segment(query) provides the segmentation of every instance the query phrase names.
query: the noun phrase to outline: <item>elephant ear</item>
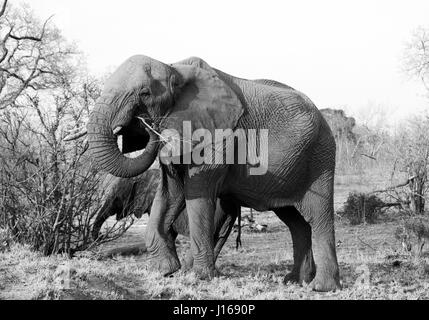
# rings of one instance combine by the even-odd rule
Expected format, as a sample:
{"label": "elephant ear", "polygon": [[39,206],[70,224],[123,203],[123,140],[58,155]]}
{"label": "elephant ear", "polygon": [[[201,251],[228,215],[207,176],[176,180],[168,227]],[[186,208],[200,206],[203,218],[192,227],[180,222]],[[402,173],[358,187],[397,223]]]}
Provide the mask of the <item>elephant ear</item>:
{"label": "elephant ear", "polygon": [[243,105],[235,92],[219,76],[217,72],[201,59],[197,58],[191,58],[172,65],[178,74],[177,83],[175,87],[178,92],[175,96],[175,102],[172,109],[164,123],[165,129],[174,129],[178,131],[182,139],[186,139],[183,134],[183,122],[190,121],[192,132],[198,129],[207,129],[211,134],[213,140],[215,136],[215,129],[235,129],[238,121],[244,111]]}
{"label": "elephant ear", "polygon": [[196,57],[190,57],[186,59],[185,59],[174,64],[173,63],[173,67],[176,66],[185,65],[197,67],[205,70],[213,75],[217,75],[216,71],[205,61],[203,59]]}

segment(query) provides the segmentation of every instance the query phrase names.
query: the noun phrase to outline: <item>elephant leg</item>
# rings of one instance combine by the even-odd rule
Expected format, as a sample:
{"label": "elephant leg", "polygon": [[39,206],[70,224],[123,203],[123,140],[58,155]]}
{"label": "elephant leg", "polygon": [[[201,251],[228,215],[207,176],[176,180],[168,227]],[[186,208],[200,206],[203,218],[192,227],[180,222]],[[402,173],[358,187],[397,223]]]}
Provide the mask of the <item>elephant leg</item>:
{"label": "elephant leg", "polygon": [[313,250],[316,267],[316,274],[310,285],[313,290],[318,291],[334,291],[341,288],[339,277],[339,270],[336,253],[334,225],[333,192],[333,172],[326,171],[321,173],[315,181],[310,186],[308,190],[301,200],[296,204],[297,208],[303,215],[310,224],[313,235]]}
{"label": "elephant leg", "polygon": [[214,242],[215,240],[214,255],[215,261],[216,261],[224,245],[230,234],[236,219],[239,214],[241,207],[232,201],[224,199],[218,199],[215,215],[215,229]]}
{"label": "elephant leg", "polygon": [[[186,209],[180,213],[178,217],[175,221],[173,225],[173,229],[179,234],[189,237],[189,224],[188,217]],[[190,270],[193,266],[193,257],[192,252],[191,250],[187,250],[184,260],[182,264],[182,269],[185,271]]]}
{"label": "elephant leg", "polygon": [[190,239],[191,245],[191,251],[194,259],[193,264],[193,270],[200,279],[209,279],[213,278],[215,274],[214,243],[214,223],[215,203],[216,202],[209,198],[201,197],[202,198],[190,199],[186,199],[186,204],[189,220]]}
{"label": "elephant leg", "polygon": [[227,172],[227,166],[214,168],[208,164],[193,168],[188,168],[188,172],[185,175],[185,179],[184,183],[186,208],[188,214],[191,249],[194,259],[193,266],[193,270],[200,279],[209,279],[213,278],[216,272],[215,267],[214,241],[215,227],[215,214],[217,205],[218,189],[222,184]]}
{"label": "elephant leg", "polygon": [[292,271],[284,277],[284,283],[292,282],[301,284],[304,282],[309,283],[314,278],[315,272],[315,267],[312,249],[311,228],[296,208],[292,206],[289,206],[274,210],[275,212],[280,219],[287,225],[291,233],[293,245],[293,255],[294,263]]}
{"label": "elephant leg", "polygon": [[185,203],[182,188],[174,179],[168,176],[162,170],[161,181],[153,202],[146,231],[145,239],[148,251],[152,255],[149,264],[151,269],[160,271],[164,275],[169,275],[180,269],[180,262],[178,258],[175,246],[175,236],[177,233],[173,231],[173,224],[177,217],[184,208]]}
{"label": "elephant leg", "polygon": [[[214,261],[216,261],[224,245],[230,234],[233,227],[235,221],[239,213],[240,206],[231,201],[222,199],[218,199],[217,202],[215,214],[215,223],[214,246]],[[184,270],[188,270],[192,268],[194,259],[191,250],[189,250],[186,255],[183,268]]]}

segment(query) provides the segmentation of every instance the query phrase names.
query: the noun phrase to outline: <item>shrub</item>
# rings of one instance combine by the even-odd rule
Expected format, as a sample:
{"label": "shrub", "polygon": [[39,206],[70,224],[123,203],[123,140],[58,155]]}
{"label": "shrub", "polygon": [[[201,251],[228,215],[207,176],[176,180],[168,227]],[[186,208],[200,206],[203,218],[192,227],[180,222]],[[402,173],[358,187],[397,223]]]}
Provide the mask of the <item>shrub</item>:
{"label": "shrub", "polygon": [[[0,38],[0,250],[7,249],[11,241],[27,244],[47,255],[62,252],[72,255],[76,250],[83,250],[98,243],[93,241],[91,236],[92,224],[102,196],[99,191],[98,174],[84,155],[85,143],[66,144],[63,140],[65,132],[71,129],[78,129],[84,126],[90,108],[99,96],[101,89],[99,81],[89,76],[85,67],[84,58],[78,51],[75,45],[68,42],[48,19],[43,23],[27,8],[14,8],[3,0],[0,11]],[[130,225],[128,220],[109,227],[110,235],[105,236],[101,241],[105,242],[120,235]]]}
{"label": "shrub", "polygon": [[[407,251],[411,251],[412,243],[414,243],[415,248],[414,252],[415,256],[420,257],[422,254],[423,248],[425,244],[425,240],[429,238],[429,218],[420,216],[413,216],[405,221],[402,226],[398,227],[398,230],[395,235],[396,238],[402,241],[403,246],[405,245],[409,250]],[[399,232],[400,229],[403,232]]]}
{"label": "shrub", "polygon": [[422,217],[413,217],[405,222],[405,226],[406,230],[407,230],[413,234],[418,238],[421,239],[425,238],[429,239],[429,219]]}
{"label": "shrub", "polygon": [[12,240],[12,238],[8,229],[2,228],[0,228],[0,253],[6,251],[8,251],[10,248]]}
{"label": "shrub", "polygon": [[350,193],[344,205],[343,210],[339,214],[344,217],[347,218],[352,225],[355,225],[363,223],[374,223],[376,220],[380,212],[380,210],[385,204],[381,199],[374,195],[370,195],[362,193]]}
{"label": "shrub", "polygon": [[[117,222],[114,226],[110,227],[106,236],[94,243],[91,234],[96,214],[100,208],[103,195],[100,191],[99,174],[89,161],[84,159],[81,143],[67,148],[59,139],[53,148],[48,144],[33,145],[33,152],[17,143],[13,152],[0,155],[0,224],[0,252],[3,246],[7,248],[11,240],[28,245],[46,255],[63,252],[72,255],[77,251],[84,250],[104,242],[118,238],[130,225],[130,220],[125,219]],[[23,141],[31,144],[31,140],[26,140],[21,130],[19,134]],[[3,132],[0,125],[0,142]],[[42,137],[39,141],[44,142]]]}

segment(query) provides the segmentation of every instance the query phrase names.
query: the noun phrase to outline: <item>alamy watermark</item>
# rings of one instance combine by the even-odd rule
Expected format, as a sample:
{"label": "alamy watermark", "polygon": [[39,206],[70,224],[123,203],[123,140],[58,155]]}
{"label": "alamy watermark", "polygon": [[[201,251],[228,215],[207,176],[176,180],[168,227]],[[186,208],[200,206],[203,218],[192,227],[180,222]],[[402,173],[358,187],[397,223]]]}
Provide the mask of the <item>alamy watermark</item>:
{"label": "alamy watermark", "polygon": [[209,164],[238,164],[249,165],[249,175],[263,175],[267,172],[268,166],[268,129],[237,129],[233,131],[232,129],[214,129],[214,138],[211,131],[203,128],[192,131],[191,121],[183,121],[182,136],[176,129],[166,129],[162,131],[160,135],[165,143],[160,152],[160,161],[165,164],[192,164],[196,165]]}

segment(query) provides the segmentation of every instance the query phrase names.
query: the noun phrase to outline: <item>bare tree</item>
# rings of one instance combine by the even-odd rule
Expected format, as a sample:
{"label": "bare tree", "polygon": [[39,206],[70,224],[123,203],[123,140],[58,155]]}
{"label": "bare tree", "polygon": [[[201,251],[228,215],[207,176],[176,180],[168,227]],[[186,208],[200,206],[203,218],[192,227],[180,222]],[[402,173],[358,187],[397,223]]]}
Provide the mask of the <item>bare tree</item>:
{"label": "bare tree", "polygon": [[31,10],[27,7],[14,8],[5,0],[0,6],[0,110],[10,106],[20,106],[25,105],[25,92],[52,88],[57,86],[58,72],[65,73],[70,66],[63,63],[64,59],[70,58],[72,54],[76,52],[75,46],[65,41],[58,29],[49,23],[49,18],[42,22],[34,16]]}
{"label": "bare tree", "polygon": [[406,72],[410,75],[420,79],[428,92],[429,96],[429,28],[419,27],[413,32],[411,39],[407,44],[405,51],[404,62],[404,68]]}
{"label": "bare tree", "polygon": [[429,137],[427,133],[429,130],[429,116],[416,116],[411,120],[397,132],[391,145],[391,151],[395,156],[396,160],[394,170],[401,172],[407,176],[406,183],[400,185],[400,187],[404,186],[408,186],[408,191],[397,191],[395,187],[396,198],[404,204],[409,203],[410,213],[419,215],[425,213],[425,200],[428,194],[429,188],[428,183],[429,157]]}
{"label": "bare tree", "polygon": [[99,94],[99,84],[90,78],[84,79],[74,78],[61,78],[61,87],[49,91],[49,98],[41,95],[28,96],[28,105],[17,108],[8,108],[3,111],[0,120],[0,204],[0,227],[10,230],[15,240],[30,244],[47,255],[52,253],[63,252],[70,254],[119,237],[132,223],[131,219],[121,221],[110,227],[106,236],[94,243],[91,234],[95,216],[101,205],[102,193],[99,187],[100,173],[85,154],[85,146],[80,140],[68,144],[62,140],[69,128],[76,128],[86,122],[90,106],[94,104]]}
{"label": "bare tree", "polygon": [[[43,24],[37,20],[28,8],[14,9],[5,0],[0,7],[0,71],[0,229],[7,229],[15,241],[26,243],[48,255],[53,253],[64,252],[70,254],[96,244],[91,237],[92,224],[101,198],[98,179],[99,174],[84,153],[85,149],[83,142],[64,143],[63,138],[69,130],[82,127],[86,122],[91,107],[100,94],[100,82],[89,76],[82,66],[82,56],[64,39],[59,31],[46,20]],[[110,232],[101,241],[108,241],[121,235],[131,224],[130,220],[124,220],[110,228]]]}

